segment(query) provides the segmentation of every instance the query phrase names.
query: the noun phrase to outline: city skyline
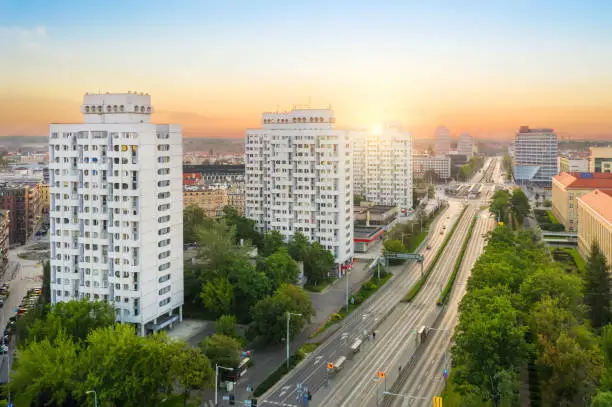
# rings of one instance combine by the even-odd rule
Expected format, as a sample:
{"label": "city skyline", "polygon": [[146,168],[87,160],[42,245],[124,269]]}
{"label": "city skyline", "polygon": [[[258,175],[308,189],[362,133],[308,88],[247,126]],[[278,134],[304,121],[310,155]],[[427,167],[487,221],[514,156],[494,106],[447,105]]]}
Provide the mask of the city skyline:
{"label": "city skyline", "polygon": [[247,128],[258,128],[262,111],[289,111],[294,104],[310,104],[313,108],[333,106],[340,128],[371,128],[388,120],[400,120],[415,138],[432,138],[437,125],[447,126],[455,138],[464,131],[478,138],[511,140],[519,126],[553,127],[559,136],[606,139],[612,137],[612,80],[607,71],[612,58],[612,28],[607,23],[612,15],[612,6],[604,2],[575,3],[515,1],[491,4],[482,1],[421,3],[415,2],[388,2],[383,5],[342,2],[326,3],[234,2],[230,5],[188,1],[175,6],[164,2],[108,4],[31,1],[0,4],[0,51],[4,57],[0,65],[0,135],[45,135],[49,122],[79,122],[78,107],[85,92],[146,92],[155,96],[154,122],[182,123],[186,137],[243,137]]}

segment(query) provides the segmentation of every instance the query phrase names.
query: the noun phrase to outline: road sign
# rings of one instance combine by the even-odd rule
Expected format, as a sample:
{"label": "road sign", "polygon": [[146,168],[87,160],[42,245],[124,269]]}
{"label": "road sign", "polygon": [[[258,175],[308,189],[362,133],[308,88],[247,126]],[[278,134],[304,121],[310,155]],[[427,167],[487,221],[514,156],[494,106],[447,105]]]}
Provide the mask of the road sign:
{"label": "road sign", "polygon": [[377,375],[379,378],[383,378],[384,380],[385,376],[385,372],[381,371],[379,371],[378,370]]}
{"label": "road sign", "polygon": [[334,366],[333,363],[328,363],[327,366],[328,369],[333,369]]}
{"label": "road sign", "polygon": [[436,396],[434,396],[433,399],[433,407],[443,407],[443,401],[442,397]]}
{"label": "road sign", "polygon": [[354,305],[355,301],[354,296],[351,296],[350,301],[351,305]]}
{"label": "road sign", "polygon": [[445,368],[443,371],[443,375],[446,380],[448,377],[448,370]]}

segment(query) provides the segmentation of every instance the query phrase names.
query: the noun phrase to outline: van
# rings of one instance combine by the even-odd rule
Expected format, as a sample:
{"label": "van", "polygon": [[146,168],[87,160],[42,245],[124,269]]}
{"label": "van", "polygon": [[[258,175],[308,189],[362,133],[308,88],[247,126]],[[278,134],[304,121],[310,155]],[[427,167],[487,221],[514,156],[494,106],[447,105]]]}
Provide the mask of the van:
{"label": "van", "polygon": [[353,353],[356,353],[360,351],[360,348],[362,343],[361,339],[356,339],[353,343],[350,348]]}
{"label": "van", "polygon": [[338,372],[341,370],[342,370],[344,362],[346,361],[346,357],[344,356],[340,356],[334,363],[334,368],[333,366],[334,372]]}

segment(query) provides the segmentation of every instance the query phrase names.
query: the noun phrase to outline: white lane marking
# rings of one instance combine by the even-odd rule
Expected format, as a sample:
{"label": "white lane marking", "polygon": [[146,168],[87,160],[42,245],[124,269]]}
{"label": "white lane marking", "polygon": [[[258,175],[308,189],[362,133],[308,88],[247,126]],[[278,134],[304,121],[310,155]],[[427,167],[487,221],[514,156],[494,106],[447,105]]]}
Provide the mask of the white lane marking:
{"label": "white lane marking", "polygon": [[324,356],[318,356],[315,358],[314,365],[318,364],[323,357]]}
{"label": "white lane marking", "polygon": [[283,395],[292,387],[288,385],[287,386],[283,386],[279,395],[279,397],[283,397]]}

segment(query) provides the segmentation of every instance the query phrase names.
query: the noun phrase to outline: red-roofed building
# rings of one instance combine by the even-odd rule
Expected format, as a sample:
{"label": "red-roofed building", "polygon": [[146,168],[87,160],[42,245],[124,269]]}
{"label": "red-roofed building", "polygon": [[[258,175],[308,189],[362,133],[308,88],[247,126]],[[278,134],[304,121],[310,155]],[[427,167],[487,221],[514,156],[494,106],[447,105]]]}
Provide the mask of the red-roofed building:
{"label": "red-roofed building", "polygon": [[578,199],[578,216],[580,220],[580,227],[578,231],[578,249],[581,255],[585,258],[589,256],[592,243],[597,242],[607,259],[609,264],[612,264],[612,189],[605,189],[601,190],[597,189],[579,198]]}
{"label": "red-roofed building", "polygon": [[577,215],[577,199],[597,189],[612,189],[612,173],[590,173],[564,172],[553,177],[552,182],[552,197],[553,213],[558,220],[563,224],[568,231],[578,231],[579,218]]}

